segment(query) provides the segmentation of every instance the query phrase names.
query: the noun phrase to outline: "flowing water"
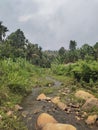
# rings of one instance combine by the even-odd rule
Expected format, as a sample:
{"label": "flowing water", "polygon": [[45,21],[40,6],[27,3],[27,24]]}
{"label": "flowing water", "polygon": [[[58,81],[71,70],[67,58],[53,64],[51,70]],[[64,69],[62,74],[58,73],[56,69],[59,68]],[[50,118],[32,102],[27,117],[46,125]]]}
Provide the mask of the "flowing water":
{"label": "flowing water", "polygon": [[[56,106],[50,102],[44,101],[37,101],[36,99],[37,97],[40,93],[42,88],[34,88],[32,91],[32,92],[29,96],[25,98],[23,102],[22,101],[23,111],[21,113],[23,117],[24,118],[22,118],[26,125],[28,129],[29,130],[35,130],[35,126],[38,115],[43,112],[46,112],[52,115],[58,122],[63,123],[70,124],[74,125],[77,129],[78,130],[98,130],[98,127],[96,126],[94,126],[90,127],[85,124],[84,120],[76,120],[75,115],[76,117],[75,113],[75,109],[71,110],[74,112],[68,114],[64,111],[61,110]],[[50,78],[51,77],[46,77],[50,80],[54,81],[54,86],[51,87],[59,88],[61,85],[61,83],[60,82]]]}

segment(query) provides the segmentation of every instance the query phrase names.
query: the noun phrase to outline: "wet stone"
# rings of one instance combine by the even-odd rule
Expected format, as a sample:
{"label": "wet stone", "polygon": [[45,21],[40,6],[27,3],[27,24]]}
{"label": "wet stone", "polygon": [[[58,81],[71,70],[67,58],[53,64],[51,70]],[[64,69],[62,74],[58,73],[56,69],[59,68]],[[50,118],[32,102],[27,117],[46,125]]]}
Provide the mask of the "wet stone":
{"label": "wet stone", "polygon": [[[23,121],[24,121],[28,129],[29,130],[35,130],[35,125],[38,117],[41,113],[45,112],[53,116],[58,122],[63,123],[70,124],[76,127],[77,129],[78,130],[98,130],[97,124],[97,120],[96,123],[96,127],[95,125],[91,127],[90,127],[86,124],[84,120],[82,120],[82,116],[84,109],[81,113],[81,106],[79,106],[79,108],[75,106],[75,108],[70,106],[69,105],[67,109],[62,111],[62,110],[57,107],[57,106],[58,105],[51,102],[41,100],[43,101],[37,101],[36,99],[40,93],[41,92],[42,92],[43,87],[39,87],[41,88],[34,88],[32,94],[31,94],[27,97],[26,97],[22,103],[23,110],[22,111],[18,111],[21,113]],[[57,81],[53,79],[54,83],[54,86],[52,86],[58,89],[58,90],[51,94],[47,94],[46,97],[48,96],[49,97],[57,97],[59,93],[57,91],[61,89],[60,87],[60,83]],[[69,98],[70,97],[66,97],[68,105],[71,101]],[[77,113],[75,112],[79,112],[79,116],[78,117],[78,113],[76,114]],[[67,90],[63,91],[66,92],[66,91]],[[28,104],[32,103],[31,104],[31,105]],[[77,110],[80,109],[79,111]]]}

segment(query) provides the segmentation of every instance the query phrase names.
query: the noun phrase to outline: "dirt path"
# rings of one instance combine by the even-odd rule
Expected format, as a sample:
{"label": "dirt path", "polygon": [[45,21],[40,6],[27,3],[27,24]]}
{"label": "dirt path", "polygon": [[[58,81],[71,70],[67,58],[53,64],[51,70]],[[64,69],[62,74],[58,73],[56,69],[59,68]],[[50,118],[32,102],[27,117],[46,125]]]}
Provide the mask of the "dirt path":
{"label": "dirt path", "polygon": [[[37,97],[40,93],[42,88],[34,88],[32,92],[29,96],[25,98],[22,104],[23,108],[23,111],[21,112],[23,119],[23,120],[25,123],[28,129],[29,130],[35,130],[35,126],[36,120],[39,114],[43,112],[46,112],[54,116],[56,120],[60,122],[61,123],[66,123],[74,125],[77,129],[78,130],[98,130],[98,126],[88,127],[83,120],[76,120],[76,108],[69,108],[71,109],[71,113],[67,114],[66,112],[61,110],[56,106],[53,103],[45,101],[37,101],[36,99]],[[55,80],[48,77],[46,77],[50,80],[54,81],[54,86],[51,86],[56,88],[58,88],[56,89],[60,88],[61,84],[60,82]],[[54,92],[53,96],[56,95]],[[46,95],[49,96],[51,95]]]}

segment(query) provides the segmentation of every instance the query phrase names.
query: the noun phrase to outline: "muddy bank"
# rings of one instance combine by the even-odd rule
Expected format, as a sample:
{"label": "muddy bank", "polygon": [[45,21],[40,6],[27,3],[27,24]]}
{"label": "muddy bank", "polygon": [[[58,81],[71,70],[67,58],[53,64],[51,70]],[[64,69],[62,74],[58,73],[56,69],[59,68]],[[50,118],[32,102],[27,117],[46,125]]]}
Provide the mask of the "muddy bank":
{"label": "muddy bank", "polygon": [[[60,110],[57,106],[50,102],[44,101],[37,101],[36,99],[37,97],[40,93],[42,88],[34,88],[31,94],[27,97],[26,97],[22,103],[23,111],[21,112],[22,118],[26,125],[28,129],[29,130],[35,130],[35,126],[36,120],[39,114],[43,112],[46,112],[54,116],[54,117],[57,121],[61,123],[65,123],[74,125],[77,129],[78,130],[98,130],[98,127],[96,126],[94,126],[90,127],[85,124],[84,120],[77,120],[76,117],[76,108],[69,108],[71,109],[71,113],[68,113],[68,114],[64,111]],[[57,90],[59,86],[59,89],[61,84],[60,82],[53,79],[54,83],[54,85],[50,87],[57,87]],[[53,94],[53,96],[55,95],[57,94]],[[49,96],[51,95],[46,95]]]}

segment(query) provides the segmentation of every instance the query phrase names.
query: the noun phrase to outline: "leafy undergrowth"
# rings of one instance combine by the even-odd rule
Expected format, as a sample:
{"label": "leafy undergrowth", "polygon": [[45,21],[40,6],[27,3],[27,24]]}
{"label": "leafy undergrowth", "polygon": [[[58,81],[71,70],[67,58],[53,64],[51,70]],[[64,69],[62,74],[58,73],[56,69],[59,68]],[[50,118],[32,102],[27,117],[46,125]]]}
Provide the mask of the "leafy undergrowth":
{"label": "leafy undergrowth", "polygon": [[[74,104],[79,104],[83,105],[85,101],[83,99],[75,97],[75,94],[77,90],[82,90],[87,91],[92,94],[97,98],[98,98],[98,62],[96,61],[77,61],[79,62],[69,64],[67,65],[52,65],[52,69],[51,67],[53,77],[58,80],[62,82],[62,88],[60,88],[60,92],[58,96],[60,96],[62,101],[65,102],[67,102],[67,100]],[[90,115],[92,112],[92,114],[94,113],[98,114],[98,108],[93,108],[92,110],[91,108]]]}
{"label": "leafy undergrowth", "polygon": [[26,130],[26,128],[24,124],[20,121],[20,117],[18,117],[18,111],[15,111],[15,106],[16,104],[20,104],[24,96],[25,96],[31,92],[34,87],[44,86],[48,84],[48,80],[45,80],[46,74],[48,70],[43,69],[35,66],[26,61],[26,60],[18,58],[13,61],[12,59],[8,59],[2,60],[0,62],[0,130],[14,130],[12,129],[19,130]]}
{"label": "leafy undergrowth", "polygon": [[[98,81],[96,78],[97,74],[97,62],[89,63],[81,61],[80,63],[78,62],[73,64],[65,65],[53,65],[51,69],[40,68],[31,64],[25,60],[20,58],[13,60],[12,59],[8,59],[2,60],[0,62],[0,130],[14,130],[12,129],[19,130],[27,130],[27,129],[23,123],[18,115],[18,111],[15,110],[15,106],[16,104],[20,104],[23,98],[24,97],[32,91],[34,87],[43,87],[42,91],[46,94],[50,94],[56,92],[55,88],[52,88],[54,81],[49,79],[49,75],[54,79],[56,79],[62,83],[60,87],[60,93],[59,93],[62,100],[63,101],[70,99],[70,102],[75,103],[81,103],[81,105],[84,101],[80,99],[75,98],[74,94],[78,89],[88,90],[94,95],[98,98]],[[83,80],[85,77],[90,71],[94,74],[90,73],[89,82],[87,82]],[[75,75],[79,74],[83,77],[78,81],[77,77]],[[90,69],[88,69],[85,73],[83,66],[81,70],[82,65],[85,66]],[[63,94],[67,91],[67,96]],[[95,107],[92,111],[97,111]],[[97,82],[92,81],[96,79],[96,81]],[[45,88],[44,90],[44,86],[48,86]],[[94,75],[94,78],[91,77]]]}
{"label": "leafy undergrowth", "polygon": [[62,64],[58,65],[53,64],[51,69],[54,76],[58,79],[59,79],[64,82],[64,84],[68,86],[68,84],[71,85],[77,85],[77,87],[81,87],[81,88],[89,90],[95,95],[98,97],[97,95],[98,89],[98,62],[94,60],[88,60],[90,61],[83,60],[85,61],[82,60],[78,61],[79,62],[64,65]]}

